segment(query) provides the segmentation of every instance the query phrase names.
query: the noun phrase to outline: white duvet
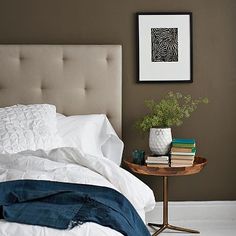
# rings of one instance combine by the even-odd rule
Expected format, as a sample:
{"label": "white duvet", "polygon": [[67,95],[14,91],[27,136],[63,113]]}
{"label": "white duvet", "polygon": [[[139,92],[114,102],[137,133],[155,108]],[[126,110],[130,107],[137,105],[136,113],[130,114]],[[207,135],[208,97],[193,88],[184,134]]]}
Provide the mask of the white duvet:
{"label": "white duvet", "polygon": [[[7,154],[0,154],[0,181],[4,181],[20,179],[34,179],[58,181],[105,186],[115,189],[122,193],[133,205],[144,220],[145,211],[153,209],[155,202],[153,193],[151,189],[134,176],[111,161],[105,158],[99,158],[89,155],[84,154],[77,149],[73,148],[58,148],[47,153],[41,150],[35,151],[27,151],[16,154],[9,155]],[[15,223],[9,223],[3,220],[0,220],[0,236],[58,236],[120,236],[120,233],[107,227],[101,226],[95,223],[86,223],[71,230],[58,230],[45,227],[27,225]]]}

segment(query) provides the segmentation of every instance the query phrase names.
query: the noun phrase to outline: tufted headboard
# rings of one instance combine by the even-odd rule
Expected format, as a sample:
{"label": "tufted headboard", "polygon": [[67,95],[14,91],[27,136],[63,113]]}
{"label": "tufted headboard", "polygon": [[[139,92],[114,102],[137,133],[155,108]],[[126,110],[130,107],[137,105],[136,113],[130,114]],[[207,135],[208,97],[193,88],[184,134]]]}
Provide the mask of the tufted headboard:
{"label": "tufted headboard", "polygon": [[57,111],[66,115],[87,114],[103,113],[107,115],[113,126],[119,135],[121,135],[121,90],[122,86],[121,57],[121,45],[0,45],[0,107],[3,107],[15,104],[19,104],[48,103],[56,105]]}

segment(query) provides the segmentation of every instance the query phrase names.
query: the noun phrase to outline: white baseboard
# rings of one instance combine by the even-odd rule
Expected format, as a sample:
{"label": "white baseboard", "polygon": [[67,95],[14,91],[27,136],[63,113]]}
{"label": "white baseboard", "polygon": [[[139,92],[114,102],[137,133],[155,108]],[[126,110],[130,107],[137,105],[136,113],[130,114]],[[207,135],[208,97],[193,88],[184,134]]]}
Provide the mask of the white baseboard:
{"label": "white baseboard", "polygon": [[[207,220],[216,221],[220,220],[220,221],[224,220],[229,221],[236,221],[236,201],[195,201],[193,202],[169,202],[169,220],[172,221],[184,220],[191,221],[198,221],[202,220],[207,221]],[[146,213],[146,221],[148,222],[152,221],[157,222],[161,222],[162,218],[162,203],[157,202],[155,207],[153,211]]]}

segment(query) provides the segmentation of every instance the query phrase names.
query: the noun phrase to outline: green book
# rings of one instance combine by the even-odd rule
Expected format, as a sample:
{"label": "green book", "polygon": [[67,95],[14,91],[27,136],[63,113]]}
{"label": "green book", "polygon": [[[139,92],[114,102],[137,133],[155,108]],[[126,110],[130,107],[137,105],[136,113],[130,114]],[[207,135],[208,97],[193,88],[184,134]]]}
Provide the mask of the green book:
{"label": "green book", "polygon": [[196,146],[194,142],[193,144],[188,143],[190,144],[182,143],[172,143],[172,147],[176,147],[187,148],[192,148]]}

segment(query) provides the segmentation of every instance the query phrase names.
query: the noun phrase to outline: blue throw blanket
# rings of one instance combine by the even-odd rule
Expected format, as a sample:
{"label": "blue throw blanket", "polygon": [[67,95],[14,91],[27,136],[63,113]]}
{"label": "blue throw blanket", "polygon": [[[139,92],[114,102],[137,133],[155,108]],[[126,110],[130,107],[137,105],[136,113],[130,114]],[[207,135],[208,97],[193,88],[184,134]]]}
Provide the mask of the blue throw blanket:
{"label": "blue throw blanket", "polygon": [[51,227],[59,229],[69,229],[86,222],[94,222],[111,228],[118,231],[124,235],[131,236],[151,236],[145,225],[130,202],[120,193],[110,188],[90,185],[65,183],[39,180],[17,180],[17,181],[0,182],[0,218],[13,222]]}

